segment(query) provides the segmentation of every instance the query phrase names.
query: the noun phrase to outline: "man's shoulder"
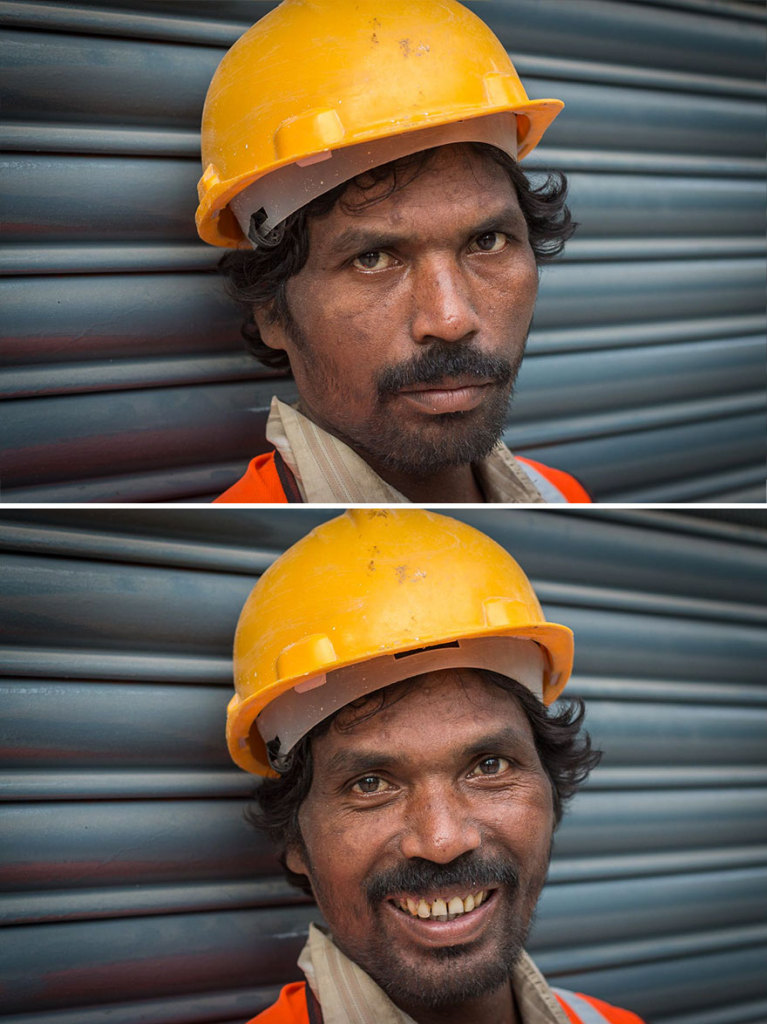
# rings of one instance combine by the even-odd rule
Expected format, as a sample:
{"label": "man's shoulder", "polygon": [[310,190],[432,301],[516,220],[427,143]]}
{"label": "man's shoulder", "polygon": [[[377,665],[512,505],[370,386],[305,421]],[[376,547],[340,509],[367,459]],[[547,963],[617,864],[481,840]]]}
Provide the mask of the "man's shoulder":
{"label": "man's shoulder", "polygon": [[521,464],[528,476],[532,479],[547,502],[586,503],[592,503],[592,498],[577,478],[568,472],[554,468],[526,457],[515,455],[516,463]]}
{"label": "man's shoulder", "polygon": [[278,1000],[246,1024],[309,1024],[310,1020],[307,1007],[305,982],[295,982],[285,986],[281,991]]}
{"label": "man's shoulder", "polygon": [[213,503],[252,503],[256,504],[273,503],[285,503],[289,501],[290,484],[286,485],[276,451],[270,451],[259,455],[252,459],[242,477],[215,499]]}
{"label": "man's shoulder", "polygon": [[[631,1011],[622,1009],[597,998],[578,992],[573,992],[552,988],[552,990],[573,1024],[595,1024],[605,1022],[609,1024],[646,1024],[641,1018]],[[592,1014],[588,1011],[597,1011],[597,1015]]]}

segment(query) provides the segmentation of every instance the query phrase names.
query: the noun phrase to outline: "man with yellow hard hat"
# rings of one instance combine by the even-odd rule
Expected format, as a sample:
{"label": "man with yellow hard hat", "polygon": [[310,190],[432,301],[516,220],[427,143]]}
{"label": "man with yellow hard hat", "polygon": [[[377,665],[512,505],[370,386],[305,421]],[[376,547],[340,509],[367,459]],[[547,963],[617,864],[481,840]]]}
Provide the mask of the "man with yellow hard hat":
{"label": "man with yellow hard hat", "polygon": [[326,927],[312,926],[298,962],[307,979],[284,987],[278,1001],[250,1024],[643,1024],[635,1014],[587,996],[550,988],[522,947],[547,873],[553,835],[566,803],[600,758],[580,730],[584,711],[580,701],[551,710],[572,671],[572,631],[546,621],[531,585],[514,558],[484,534],[451,518],[416,509],[352,510],[318,527],[283,554],[263,575],[242,608],[234,644],[235,695],[228,707],[227,736],[230,753],[239,767],[264,777],[258,792],[258,821],[276,841],[288,879],[315,898]]}
{"label": "man with yellow hard hat", "polygon": [[591,499],[570,474],[512,455],[500,439],[532,319],[541,264],[559,253],[574,228],[565,204],[566,182],[561,174],[534,188],[519,167],[564,105],[557,99],[530,100],[502,44],[478,17],[453,0],[286,0],[243,34],[222,60],[208,90],[202,121],[202,177],[199,183],[198,232],[206,242],[234,250],[222,260],[231,292],[246,313],[243,333],[255,355],[267,366],[292,371],[300,398],[296,408],[273,399],[265,433],[268,451],[256,451],[243,477],[216,500],[226,502],[579,502]]}

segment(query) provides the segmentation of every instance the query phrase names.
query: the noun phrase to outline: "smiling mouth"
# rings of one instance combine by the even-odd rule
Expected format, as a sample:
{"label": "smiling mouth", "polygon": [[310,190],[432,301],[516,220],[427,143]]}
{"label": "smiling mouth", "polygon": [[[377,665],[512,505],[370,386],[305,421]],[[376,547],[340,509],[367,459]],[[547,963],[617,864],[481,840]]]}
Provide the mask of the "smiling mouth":
{"label": "smiling mouth", "polygon": [[478,908],[488,897],[488,890],[484,889],[464,896],[440,897],[428,901],[424,898],[404,897],[392,900],[393,904],[401,910],[413,917],[423,920],[429,920],[445,922],[470,913]]}

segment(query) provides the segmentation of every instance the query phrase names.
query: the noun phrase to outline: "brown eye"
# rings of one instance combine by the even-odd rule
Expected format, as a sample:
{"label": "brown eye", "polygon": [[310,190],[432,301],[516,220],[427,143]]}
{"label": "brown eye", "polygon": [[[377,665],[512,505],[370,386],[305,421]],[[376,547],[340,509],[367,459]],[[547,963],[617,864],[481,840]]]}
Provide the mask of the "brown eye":
{"label": "brown eye", "polygon": [[493,231],[484,233],[476,238],[472,245],[472,250],[485,253],[491,253],[498,252],[505,248],[508,240],[504,233]]}
{"label": "brown eye", "polygon": [[489,757],[483,759],[470,774],[470,777],[487,776],[497,775],[505,771],[510,767],[510,763],[507,759],[500,757]]}
{"label": "brown eye", "polygon": [[393,259],[388,254],[378,250],[374,250],[359,255],[354,259],[353,264],[357,269],[368,271],[373,271],[385,269],[391,265]]}
{"label": "brown eye", "polygon": [[379,777],[370,775],[358,780],[352,787],[353,792],[369,795],[381,792],[385,787],[385,782]]}

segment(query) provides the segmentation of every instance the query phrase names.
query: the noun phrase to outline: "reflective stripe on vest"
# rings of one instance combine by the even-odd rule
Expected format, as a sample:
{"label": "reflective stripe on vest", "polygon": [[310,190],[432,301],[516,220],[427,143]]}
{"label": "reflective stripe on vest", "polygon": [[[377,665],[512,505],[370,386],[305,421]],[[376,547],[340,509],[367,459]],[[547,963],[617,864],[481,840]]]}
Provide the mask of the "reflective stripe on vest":
{"label": "reflective stripe on vest", "polygon": [[540,493],[542,498],[548,503],[568,503],[567,497],[550,481],[536,468],[525,462],[521,459],[517,458],[517,463],[520,467],[531,480]]}
{"label": "reflective stripe on vest", "polygon": [[555,993],[568,1007],[578,1014],[581,1020],[582,1024],[609,1024],[608,1019],[590,1003],[572,991],[562,989],[551,986],[551,991]]}

